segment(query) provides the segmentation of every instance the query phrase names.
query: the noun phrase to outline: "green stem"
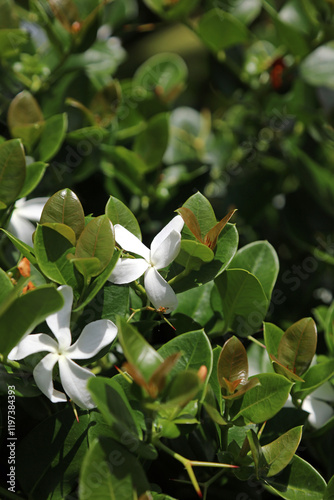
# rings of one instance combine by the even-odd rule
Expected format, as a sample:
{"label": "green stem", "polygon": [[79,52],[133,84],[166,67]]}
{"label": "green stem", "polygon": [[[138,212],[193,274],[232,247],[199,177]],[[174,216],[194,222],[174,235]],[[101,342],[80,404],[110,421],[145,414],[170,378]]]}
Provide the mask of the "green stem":
{"label": "green stem", "polygon": [[178,281],[185,277],[190,273],[191,269],[187,268],[185,268],[182,272],[174,277],[168,281],[168,284],[172,286],[174,284]]}
{"label": "green stem", "polygon": [[0,363],[2,363],[4,365],[16,370],[20,370],[28,373],[32,373],[33,369],[24,365],[21,364],[16,361],[12,361],[4,358],[4,356],[0,354]]}
{"label": "green stem", "polygon": [[250,335],[246,337],[249,339],[247,340],[249,340],[263,348],[266,349],[266,346],[258,340]]}
{"label": "green stem", "polygon": [[147,296],[146,292],[144,288],[138,281],[134,281],[130,286],[136,291],[138,292],[142,299],[147,301]]}

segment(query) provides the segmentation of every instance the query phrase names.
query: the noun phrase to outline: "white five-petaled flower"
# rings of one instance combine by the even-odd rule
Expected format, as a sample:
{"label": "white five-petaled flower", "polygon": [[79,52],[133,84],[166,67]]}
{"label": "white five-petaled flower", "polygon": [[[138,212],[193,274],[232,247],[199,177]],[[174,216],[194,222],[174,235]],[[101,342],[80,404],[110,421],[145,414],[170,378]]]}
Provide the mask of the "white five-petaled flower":
{"label": "white five-petaled flower", "polygon": [[125,250],[136,254],[142,257],[137,259],[127,258],[120,258],[108,280],[116,284],[125,284],[136,280],[144,274],[144,285],[148,298],[156,309],[161,309],[164,313],[168,313],[174,310],[177,306],[177,299],[175,293],[171,287],[160,274],[158,270],[165,268],[174,260],[180,251],[181,239],[181,233],[184,223],[182,217],[178,215],[171,220],[154,238],[149,249],[135,236],[125,228],[117,223],[115,226],[115,238],[117,243]]}
{"label": "white five-petaled flower", "polygon": [[32,243],[32,235],[35,230],[35,226],[29,221],[38,222],[40,219],[43,208],[46,202],[49,198],[45,197],[29,199],[27,202],[25,198],[17,200],[8,226],[9,231],[26,244],[31,245]]}
{"label": "white five-petaled flower", "polygon": [[70,320],[73,298],[73,292],[71,287],[65,285],[58,287],[64,298],[65,304],[61,310],[49,316],[46,321],[57,341],[44,333],[28,335],[9,353],[8,358],[12,360],[20,360],[34,353],[45,351],[49,352],[36,366],[33,371],[35,381],[40,390],[54,403],[67,401],[66,395],[53,387],[52,374],[54,366],[58,363],[60,379],[65,391],[75,404],[84,409],[94,408],[95,405],[86,387],[88,379],[95,375],[88,369],[80,366],[72,360],[88,359],[93,357],[102,349],[113,342],[117,334],[117,328],[111,320],[98,320],[86,325],[77,341],[71,346]]}

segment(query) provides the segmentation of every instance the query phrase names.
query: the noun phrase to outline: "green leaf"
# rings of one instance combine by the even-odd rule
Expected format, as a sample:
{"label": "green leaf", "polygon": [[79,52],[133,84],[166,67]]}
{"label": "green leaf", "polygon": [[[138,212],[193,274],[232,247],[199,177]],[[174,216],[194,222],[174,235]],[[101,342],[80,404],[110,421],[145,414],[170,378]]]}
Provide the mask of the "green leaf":
{"label": "green leaf", "polygon": [[328,380],[334,375],[334,359],[328,359],[327,361],[319,363],[315,365],[310,367],[303,376],[304,384],[296,384],[293,388],[293,395],[295,398],[303,400],[303,399],[314,391]]}
{"label": "green leaf", "polygon": [[8,275],[4,270],[0,268],[0,304],[2,303],[7,296],[13,289],[14,286],[10,279]]}
{"label": "green leaf", "polygon": [[334,476],[332,476],[329,482],[328,482],[326,490],[324,495],[323,500],[333,500],[334,498]]}
{"label": "green leaf", "polygon": [[4,232],[10,240],[23,256],[27,258],[31,263],[31,264],[36,265],[37,261],[34,255],[34,249],[11,234],[11,233],[4,229],[0,228],[0,230]]}
{"label": "green leaf", "polygon": [[[220,235],[215,251],[214,258],[211,262],[202,265],[198,271],[193,270],[181,279],[173,283],[173,288],[176,293],[185,291],[192,288],[200,286],[211,281],[225,270],[229,263],[232,259],[237,249],[238,243],[238,233],[234,225],[230,224],[227,224]],[[180,266],[180,270],[178,273],[183,269]]]}
{"label": "green leaf", "polygon": [[110,196],[105,209],[106,214],[114,225],[119,224],[127,229],[138,238],[142,241],[141,231],[138,222],[136,218],[129,208],[121,201],[116,198],[117,197]]}
{"label": "green leaf", "polygon": [[51,117],[45,121],[45,125],[40,137],[39,142],[36,149],[36,154],[40,161],[46,162],[53,158],[60,148],[64,140],[66,133],[68,124],[66,112],[61,114],[58,114]]}
{"label": "green leaf", "polygon": [[289,379],[290,380],[296,382],[304,382],[304,380],[291,370],[285,366],[281,363],[279,361],[274,355],[270,355],[270,358],[273,364],[274,371],[279,374],[283,375]]}
{"label": "green leaf", "polygon": [[180,264],[186,268],[191,270],[193,269],[198,271],[201,267],[203,263],[211,262],[214,258],[214,252],[204,244],[197,241],[191,240],[182,240],[181,245],[180,252],[176,258],[176,262]]}
{"label": "green leaf", "polygon": [[309,51],[309,47],[306,39],[295,24],[293,25],[288,24],[279,18],[281,17],[275,16],[273,20],[280,41],[290,52],[296,56],[300,57],[304,57]]}
{"label": "green leaf", "polygon": [[21,46],[25,44],[29,41],[29,35],[28,31],[23,30],[19,29],[12,29],[2,28],[0,31],[0,58],[10,58],[20,53]]}
{"label": "green leaf", "polygon": [[26,165],[26,175],[24,183],[20,192],[17,198],[22,198],[27,196],[29,194],[35,189],[42,179],[44,175],[46,169],[48,165],[41,161],[37,161],[39,162],[34,162]]}
{"label": "green leaf", "polygon": [[223,318],[225,322],[225,332],[230,329],[240,336],[245,337],[255,332],[259,329],[266,314],[269,303],[264,293],[262,286],[256,277],[247,271],[240,269],[229,269],[215,279],[216,284],[220,295],[223,314]]}
{"label": "green leaf", "polygon": [[153,373],[163,361],[163,357],[152,347],[148,343],[140,334],[137,329],[130,324],[126,322],[123,318],[119,318],[117,322],[118,330],[118,337],[123,349],[126,358],[128,362],[135,366],[147,382]]}
{"label": "green leaf", "polygon": [[92,257],[97,258],[100,265],[93,273],[89,273],[90,276],[96,276],[102,272],[108,265],[113,255],[115,243],[114,232],[113,226],[109,219],[106,215],[102,215],[95,218],[86,225],[79,238],[76,247],[75,254],[75,258],[83,259],[92,258]]}
{"label": "green leaf", "polygon": [[205,365],[207,369],[207,377],[204,386],[204,390],[207,384],[212,370],[213,360],[212,348],[209,340],[203,329],[198,331],[190,332],[182,334],[163,345],[158,351],[158,354],[165,359],[175,353],[182,352],[182,355],[172,370],[170,375],[174,375],[181,371],[191,369],[198,372],[202,365]]}
{"label": "green leaf", "polygon": [[315,354],[317,342],[317,334],[315,322],[312,318],[303,318],[289,327],[284,334],[279,344],[277,357],[280,363],[299,376],[305,372],[309,366]]}
{"label": "green leaf", "polygon": [[263,451],[260,445],[257,435],[253,429],[249,429],[246,434],[250,449],[254,462],[256,478],[258,479],[260,474],[263,470],[266,470],[267,466]]}
{"label": "green leaf", "polygon": [[[73,310],[76,312],[82,309],[87,306],[98,293],[102,288],[108,279],[117,262],[121,252],[115,252],[111,260],[107,266],[102,273],[93,280],[90,284],[86,292],[81,299],[81,303]],[[100,303],[97,307],[99,311],[101,307]],[[128,295],[128,287],[126,293]],[[114,310],[118,311],[116,308]],[[122,310],[123,314],[124,314],[123,309]],[[124,304],[121,306],[124,307]],[[113,314],[113,311],[110,313]],[[115,320],[115,317],[112,319]]]}
{"label": "green leaf", "polygon": [[59,191],[49,198],[45,205],[41,216],[40,223],[42,224],[46,222],[56,222],[64,224],[72,228],[78,239],[85,226],[84,212],[81,204],[74,192],[67,188]]}
{"label": "green leaf", "polygon": [[269,467],[269,469],[265,476],[271,477],[281,472],[291,461],[299,445],[302,435],[302,425],[291,429],[272,442],[262,447],[263,454]]}
{"label": "green leaf", "polygon": [[0,144],[0,201],[7,206],[14,202],[17,198],[24,184],[26,173],[26,168],[24,150],[21,141],[18,139],[13,139]]}
{"label": "green leaf", "polygon": [[33,95],[26,90],[24,90],[15,96],[10,105],[8,111],[8,124],[12,137],[21,138],[24,145],[30,152],[41,135],[44,125],[44,119],[43,114],[37,101]]}
{"label": "green leaf", "polygon": [[262,4],[261,0],[234,0],[230,6],[230,13],[239,20],[243,23],[249,25],[260,13],[262,8]]}
{"label": "green leaf", "polygon": [[[212,227],[214,227],[217,222],[213,209],[208,199],[199,192],[198,192],[187,199],[187,200],[182,206],[190,209],[193,213],[198,222],[201,232],[202,241],[205,236]],[[194,236],[190,230],[186,227],[184,227],[183,232],[189,239],[194,239]]]}
{"label": "green leaf", "polygon": [[271,323],[265,322],[263,323],[264,339],[268,356],[271,354],[277,357],[278,355],[278,347],[281,340],[285,332],[277,326]]}
{"label": "green leaf", "polygon": [[226,388],[225,379],[230,382],[240,381],[238,385],[247,381],[248,377],[248,364],[247,353],[241,341],[234,336],[227,340],[224,344],[218,360],[218,364],[217,368],[218,372],[218,379],[220,386]]}
{"label": "green leaf", "polygon": [[140,87],[146,92],[148,96],[155,94],[159,96],[163,100],[169,101],[176,98],[183,89],[188,75],[187,65],[179,55],[172,53],[159,53],[146,60],[137,70],[133,79],[133,87]]}
{"label": "green leaf", "polygon": [[161,162],[168,144],[168,136],[169,132],[168,117],[167,113],[160,113],[151,118],[148,122],[145,130],[136,136],[134,144],[134,152],[141,158],[142,158],[149,169],[155,169]]}
{"label": "green leaf", "polygon": [[[57,412],[49,416],[31,430],[21,441],[17,449],[17,474],[20,479],[20,486],[27,496],[41,500],[54,499],[61,499],[69,496],[77,483],[81,465],[87,449],[98,435],[110,436],[110,429],[99,412],[95,411],[86,412],[78,410],[79,422],[76,421],[72,408],[68,406],[60,411],[52,410]],[[39,407],[36,399],[34,405],[41,416],[45,411],[45,407]]]}
{"label": "green leaf", "polygon": [[244,269],[255,275],[260,282],[268,300],[270,300],[271,294],[276,281],[279,269],[279,263],[277,255],[273,247],[266,241],[256,241],[245,246],[237,252],[229,266],[229,269]]}
{"label": "green leaf", "polygon": [[[112,427],[114,440],[115,439],[125,445],[124,435],[126,432],[132,436],[134,441],[139,442],[139,438],[142,438],[142,431],[139,425],[137,424],[135,415],[121,386],[115,380],[102,377],[92,377],[89,381],[87,385],[94,401],[108,424]],[[134,444],[140,445],[137,443],[132,443]]]}
{"label": "green leaf", "polygon": [[287,500],[297,500],[302,498],[304,500],[323,500],[323,496],[326,488],[326,483],[320,474],[307,462],[301,458],[295,455],[289,465],[282,471],[280,475],[265,483],[269,485],[269,491]]}
{"label": "green leaf", "polygon": [[76,241],[76,239],[75,234],[72,228],[71,228],[65,224],[59,223],[49,223],[47,222],[43,224],[43,227],[48,227],[56,231],[69,241],[74,248]]}
{"label": "green leaf", "polygon": [[168,389],[167,399],[166,402],[166,406],[171,406],[172,410],[172,414],[175,414],[175,407],[184,407],[187,403],[195,398],[199,391],[201,387],[201,383],[197,373],[188,369],[187,371],[182,371],[176,374],[173,379]]}
{"label": "green leaf", "polygon": [[269,374],[259,374],[255,377],[260,381],[260,384],[246,392],[241,402],[240,408],[233,418],[235,421],[238,417],[243,416],[247,420],[254,423],[261,423],[273,417],[284,405],[288,397],[292,384],[284,377],[280,375],[267,373]]}
{"label": "green leaf", "polygon": [[220,410],[221,415],[223,412],[223,407],[224,403],[222,397],[220,384],[218,378],[218,359],[219,359],[222,348],[221,346],[218,346],[213,349],[213,368],[209,378],[209,384],[212,389],[217,401],[219,410]]}
{"label": "green leaf", "polygon": [[214,52],[218,52],[234,45],[242,43],[249,39],[250,34],[247,28],[244,24],[231,14],[219,8],[215,8],[205,13],[202,17],[201,17],[196,30],[197,33],[203,40]]}
{"label": "green leaf", "polygon": [[[81,467],[79,487],[79,500],[109,499],[112,500],[127,500],[136,498],[144,492],[149,490],[149,485],[142,467],[136,457],[123,446],[113,439],[104,437],[100,437],[93,442],[85,456]],[[96,470],[96,465],[99,468],[93,477],[91,472]],[[101,464],[103,464],[103,469],[99,469]]]}
{"label": "green leaf", "polygon": [[334,90],[334,76],[331,70],[334,60],[334,42],[331,41],[317,48],[306,57],[302,62],[300,66],[300,75],[307,83],[313,86],[324,86]]}
{"label": "green leaf", "polygon": [[66,284],[72,287],[74,291],[78,293],[81,289],[80,280],[80,276],[76,272],[72,262],[68,259],[67,255],[74,252],[74,248],[71,242],[58,232],[50,227],[38,224],[35,234],[34,243],[34,249],[38,265],[43,273],[51,280],[61,284]]}
{"label": "green leaf", "polygon": [[62,295],[51,285],[44,285],[30,291],[18,297],[14,301],[10,303],[6,310],[2,314],[0,319],[2,327],[0,339],[0,352],[6,357],[13,347],[15,347],[20,340],[26,333],[30,332],[49,315],[57,311],[62,307],[64,303]]}
{"label": "green leaf", "polygon": [[184,314],[201,325],[202,327],[210,320],[214,313],[211,307],[211,293],[214,285],[212,281],[206,284],[201,286],[178,294],[178,305],[175,311],[173,311],[172,316],[179,313]]}

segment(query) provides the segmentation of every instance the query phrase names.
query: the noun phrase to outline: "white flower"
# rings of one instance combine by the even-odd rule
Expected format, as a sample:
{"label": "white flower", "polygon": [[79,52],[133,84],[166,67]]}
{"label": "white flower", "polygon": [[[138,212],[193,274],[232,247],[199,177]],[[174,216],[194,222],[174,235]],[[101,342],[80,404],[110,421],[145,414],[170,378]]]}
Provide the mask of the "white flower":
{"label": "white flower", "polygon": [[41,214],[48,197],[29,199],[27,202],[25,198],[17,200],[8,226],[9,231],[26,244],[31,245],[32,243],[32,235],[35,230],[35,226],[29,221],[37,222],[40,220]]}
{"label": "white flower", "polygon": [[330,382],[326,382],[311,394],[305,398],[302,405],[302,409],[309,413],[308,421],[314,428],[318,429],[327,423],[328,420],[334,416],[334,411],[331,405],[334,401],[334,389]]}
{"label": "white flower", "polygon": [[182,217],[178,215],[171,220],[154,238],[149,249],[135,236],[121,225],[115,224],[115,238],[117,243],[125,250],[139,255],[144,258],[135,259],[129,258],[123,258],[118,261],[112,273],[108,279],[115,284],[122,284],[129,283],[137,279],[144,274],[144,285],[148,298],[156,309],[162,308],[164,313],[168,313],[174,310],[177,306],[177,298],[172,288],[162,277],[157,271],[169,265],[176,257],[180,251],[181,239],[181,233],[184,223]]}
{"label": "white flower", "polygon": [[73,292],[71,287],[64,285],[57,288],[64,297],[65,304],[61,310],[49,316],[46,321],[57,341],[44,333],[30,335],[21,340],[7,357],[12,360],[20,360],[34,353],[45,351],[49,352],[36,366],[33,371],[35,381],[40,390],[54,403],[67,401],[66,394],[54,389],[52,378],[52,372],[54,367],[58,362],[60,379],[65,391],[75,404],[84,409],[96,407],[86,387],[88,379],[94,375],[91,371],[76,364],[72,359],[88,359],[93,357],[102,349],[111,343],[117,335],[117,327],[109,320],[98,320],[86,325],[77,341],[71,346],[70,320],[73,298]]}

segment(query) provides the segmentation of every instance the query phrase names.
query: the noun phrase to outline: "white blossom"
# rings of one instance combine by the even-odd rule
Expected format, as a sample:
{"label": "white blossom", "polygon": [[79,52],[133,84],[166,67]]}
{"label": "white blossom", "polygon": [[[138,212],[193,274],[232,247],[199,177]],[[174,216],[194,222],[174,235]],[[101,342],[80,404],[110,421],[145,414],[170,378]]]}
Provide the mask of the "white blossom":
{"label": "white blossom", "polygon": [[148,298],[156,309],[161,309],[164,313],[168,313],[174,310],[177,306],[177,298],[172,288],[160,274],[158,270],[165,268],[174,260],[180,251],[181,239],[181,233],[184,223],[182,217],[178,215],[171,220],[154,238],[149,249],[135,236],[125,228],[117,223],[115,226],[115,238],[117,243],[125,250],[141,256],[143,258],[120,258],[108,280],[116,284],[126,284],[134,281],[144,274],[144,285]]}
{"label": "white blossom", "polygon": [[66,395],[53,387],[53,369],[58,362],[60,379],[65,392],[75,404],[84,409],[96,407],[86,387],[88,379],[95,375],[88,369],[80,366],[72,360],[92,359],[101,349],[112,343],[117,334],[117,328],[111,320],[97,320],[85,326],[77,341],[71,346],[70,318],[73,300],[73,292],[71,287],[64,285],[57,288],[64,297],[65,303],[61,310],[49,316],[46,321],[56,340],[44,333],[33,334],[26,337],[9,353],[8,358],[12,360],[20,360],[32,354],[45,351],[49,353],[34,367],[33,374],[36,384],[43,393],[54,403],[67,401]]}
{"label": "white blossom", "polygon": [[35,226],[31,222],[39,222],[45,203],[50,198],[46,197],[41,197],[28,200],[28,201],[24,198],[17,200],[14,207],[8,227],[8,230],[19,239],[28,245],[32,245],[32,235],[35,230]]}

